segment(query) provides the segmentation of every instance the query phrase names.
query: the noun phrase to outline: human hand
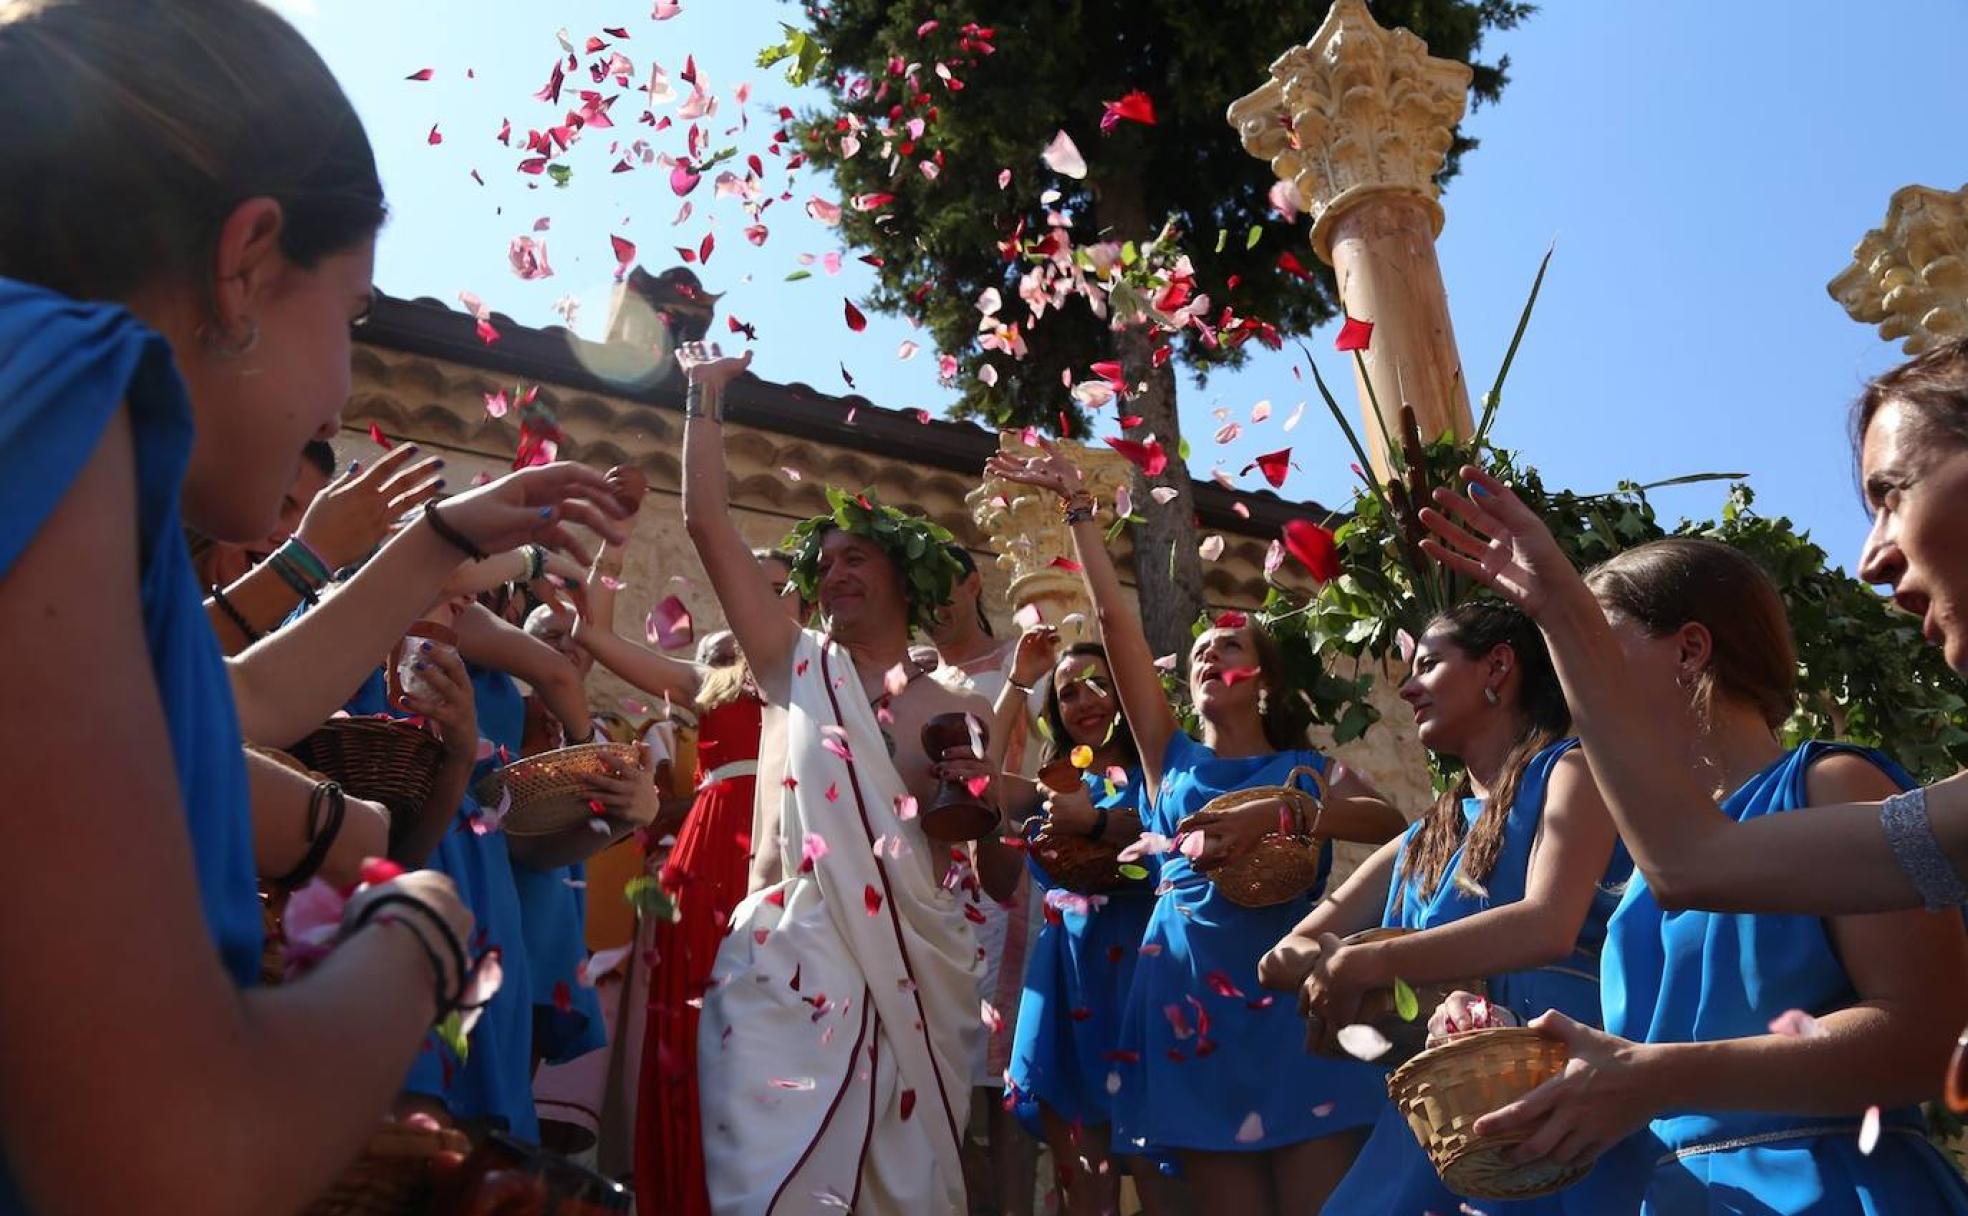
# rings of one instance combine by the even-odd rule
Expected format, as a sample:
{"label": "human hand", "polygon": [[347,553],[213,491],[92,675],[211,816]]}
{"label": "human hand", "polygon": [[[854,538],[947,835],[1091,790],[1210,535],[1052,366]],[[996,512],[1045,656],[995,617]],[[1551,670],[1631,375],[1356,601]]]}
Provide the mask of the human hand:
{"label": "human hand", "polygon": [[1561,1074],[1537,1087],[1524,1097],[1478,1119],[1472,1130],[1476,1136],[1530,1134],[1505,1153],[1514,1162],[1548,1160],[1564,1166],[1589,1162],[1647,1124],[1661,1106],[1648,1091],[1651,1061],[1657,1058],[1646,1044],[1637,1044],[1577,1022],[1554,1010],[1531,1020],[1530,1029],[1564,1044],[1572,1055]]}
{"label": "human hand", "polygon": [[[398,873],[384,881],[368,883],[358,888],[345,905],[342,924],[350,926],[359,923],[367,906],[387,897],[406,898],[430,910],[450,931],[462,951],[470,941],[475,917],[460,898],[452,879],[432,869]],[[442,973],[437,977],[439,990],[445,993],[455,993],[461,990],[463,978],[457,969],[461,959],[439,948],[435,950],[435,958]],[[372,858],[363,868],[387,864]],[[442,943],[432,942],[434,948]]]}
{"label": "human hand", "polygon": [[637,827],[647,826],[655,821],[661,808],[660,794],[655,785],[653,767],[647,746],[638,743],[632,763],[611,752],[603,754],[603,764],[608,772],[584,779],[584,787],[590,796],[603,806],[610,816]]}
{"label": "human hand", "polygon": [[484,553],[498,553],[532,542],[573,554],[583,565],[588,561],[588,553],[565,528],[568,523],[584,525],[617,544],[626,541],[628,513],[600,472],[572,462],[556,462],[515,471],[487,484],[444,500],[439,507],[444,522]]}
{"label": "human hand", "polygon": [[1083,784],[1079,788],[1069,791],[1050,794],[1041,805],[1049,821],[1057,831],[1070,835],[1085,835],[1095,824],[1097,815],[1088,792]]}
{"label": "human hand", "polygon": [[1199,835],[1202,841],[1199,852],[1190,854],[1194,868],[1205,874],[1243,856],[1270,834],[1292,831],[1293,808],[1282,799],[1269,796],[1228,811],[1197,811],[1177,824],[1178,835]]}
{"label": "human hand", "polygon": [[476,758],[478,738],[474,691],[462,660],[454,648],[422,642],[422,654],[414,663],[422,679],[421,686],[429,691],[427,696],[404,694],[402,708],[428,720],[436,727],[447,760],[470,763]]}
{"label": "human hand", "polygon": [[1440,565],[1481,582],[1534,617],[1569,595],[1588,594],[1582,579],[1542,520],[1511,490],[1486,471],[1469,464],[1459,474],[1469,487],[1467,495],[1439,486],[1433,496],[1438,506],[1421,510],[1420,520],[1433,535],[1421,541],[1421,548]]}
{"label": "human hand", "polygon": [[1013,457],[1001,451],[988,458],[985,467],[985,474],[1000,477],[1006,480],[1052,490],[1063,498],[1084,489],[1084,479],[1081,470],[1044,437],[1037,437],[1044,456],[1025,458]]}
{"label": "human hand", "polygon": [[1258,969],[1259,984],[1263,987],[1276,992],[1293,992],[1298,990],[1310,974],[1320,954],[1319,938],[1330,935],[1307,936],[1295,931],[1282,939],[1260,958]]}
{"label": "human hand", "polygon": [[1374,966],[1371,951],[1359,945],[1347,945],[1337,935],[1322,932],[1317,939],[1318,953],[1311,970],[1301,985],[1299,1006],[1308,1023],[1308,1047],[1315,1041],[1323,1051],[1337,1046],[1337,1031],[1358,1021],[1362,1001],[1369,992],[1387,985]]}
{"label": "human hand", "polygon": [[751,363],[753,353],[748,350],[741,356],[726,356],[717,343],[692,342],[679,346],[675,354],[676,360],[691,385],[713,393],[717,392],[745,371]]}
{"label": "human hand", "polygon": [[318,555],[333,573],[361,559],[380,545],[401,518],[437,495],[445,484],[439,474],[444,462],[438,457],[424,457],[416,444],[403,444],[389,450],[365,470],[353,463],[315,495],[296,530],[296,536]]}
{"label": "human hand", "polygon": [[1019,685],[1032,687],[1050,671],[1055,663],[1059,645],[1059,637],[1056,627],[1041,624],[1026,629],[1017,640],[1011,668],[1011,680]]}
{"label": "human hand", "polygon": [[1493,1003],[1483,996],[1459,990],[1453,992],[1438,1005],[1428,1021],[1428,1046],[1434,1046],[1456,1035],[1482,1029],[1515,1027],[1521,1024],[1515,1013],[1507,1007]]}

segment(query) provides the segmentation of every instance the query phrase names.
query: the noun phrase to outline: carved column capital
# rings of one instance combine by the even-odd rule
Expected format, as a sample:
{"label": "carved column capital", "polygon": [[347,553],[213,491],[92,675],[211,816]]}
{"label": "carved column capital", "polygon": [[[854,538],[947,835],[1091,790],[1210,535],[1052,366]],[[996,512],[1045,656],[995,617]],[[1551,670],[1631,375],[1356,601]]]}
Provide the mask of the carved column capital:
{"label": "carved column capital", "polygon": [[1968,186],[1952,192],[1910,185],[1893,193],[1882,227],[1868,231],[1853,249],[1853,261],[1826,285],[1829,293],[1857,322],[1877,325],[1882,339],[1902,339],[1903,351],[1912,356],[1951,340],[1968,337]]}
{"label": "carved column capital", "polygon": [[[988,477],[966,497],[976,523],[990,538],[999,564],[1011,572],[1010,594],[1013,610],[1035,605],[1046,623],[1061,627],[1072,614],[1086,620],[1090,608],[1081,575],[1054,563],[1056,558],[1074,559],[1072,535],[1061,519],[1055,494],[995,477]],[[1081,468],[1088,489],[1100,504],[1103,522],[1111,521],[1116,490],[1131,483],[1131,469],[1125,459],[1110,451],[1091,449],[1068,439],[1054,444]],[[1016,433],[1003,434],[999,450],[1017,457],[1035,456],[1038,450],[1022,442]],[[1062,637],[1068,644],[1093,637],[1090,623],[1062,628]]]}
{"label": "carved column capital", "polygon": [[1335,0],[1312,41],[1283,53],[1270,67],[1271,80],[1229,106],[1228,117],[1250,154],[1269,162],[1279,178],[1293,183],[1313,221],[1311,244],[1320,258],[1332,262],[1332,224],[1355,206],[1378,195],[1395,194],[1420,201],[1438,235],[1444,219],[1434,184],[1465,108],[1472,71],[1465,63],[1430,57],[1424,41],[1406,29],[1387,30],[1375,23],[1363,0]]}

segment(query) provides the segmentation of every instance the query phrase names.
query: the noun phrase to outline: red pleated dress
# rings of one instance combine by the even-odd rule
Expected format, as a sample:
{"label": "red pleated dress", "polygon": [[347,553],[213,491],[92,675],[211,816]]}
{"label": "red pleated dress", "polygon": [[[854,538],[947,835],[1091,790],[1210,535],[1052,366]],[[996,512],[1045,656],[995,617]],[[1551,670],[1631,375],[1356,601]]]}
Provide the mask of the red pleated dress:
{"label": "red pleated dress", "polygon": [[762,704],[746,694],[703,713],[699,723],[697,794],[661,876],[662,887],[677,901],[679,920],[654,925],[648,1008],[638,1090],[635,1175],[639,1212],[669,1216],[710,1216],[699,1113],[697,1062],[698,1008],[690,1003],[703,995],[732,911],[746,895],[756,783],[753,767],[706,784],[720,769],[758,759]]}

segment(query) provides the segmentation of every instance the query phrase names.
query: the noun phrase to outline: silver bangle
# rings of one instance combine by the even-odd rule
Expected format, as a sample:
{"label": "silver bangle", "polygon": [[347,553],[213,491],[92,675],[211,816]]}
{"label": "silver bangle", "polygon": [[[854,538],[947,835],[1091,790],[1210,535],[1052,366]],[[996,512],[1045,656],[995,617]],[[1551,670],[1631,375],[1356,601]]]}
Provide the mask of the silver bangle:
{"label": "silver bangle", "polygon": [[684,412],[686,419],[707,419],[711,421],[722,422],[721,402],[721,393],[708,393],[700,383],[692,382],[687,386]]}
{"label": "silver bangle", "polygon": [[1968,903],[1968,887],[1934,835],[1926,804],[1926,788],[1917,788],[1886,798],[1880,805],[1880,822],[1896,860],[1916,889],[1927,909],[1933,911]]}

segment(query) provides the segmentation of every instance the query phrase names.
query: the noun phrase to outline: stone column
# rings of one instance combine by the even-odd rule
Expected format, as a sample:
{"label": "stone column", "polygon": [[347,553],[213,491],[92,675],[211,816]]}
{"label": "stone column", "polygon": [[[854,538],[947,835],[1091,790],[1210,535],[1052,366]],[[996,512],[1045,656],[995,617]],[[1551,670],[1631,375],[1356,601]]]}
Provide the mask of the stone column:
{"label": "stone column", "polygon": [[[1229,106],[1228,117],[1249,153],[1268,162],[1278,177],[1294,187],[1312,223],[1310,241],[1316,255],[1333,266],[1345,313],[1376,326],[1364,362],[1388,427],[1395,427],[1402,402],[1414,406],[1424,439],[1472,433],[1473,422],[1434,242],[1445,221],[1434,182],[1463,113],[1472,72],[1466,64],[1428,56],[1425,42],[1405,29],[1385,30],[1373,20],[1363,0],[1335,0],[1311,42],[1289,50],[1272,64],[1268,83]],[[1365,443],[1380,475],[1387,475],[1385,431],[1360,381]]]}
{"label": "stone column", "polygon": [[[1065,644],[1096,639],[1097,631],[1081,573],[1055,564],[1055,559],[1073,560],[1075,551],[1069,529],[1062,522],[1054,493],[989,476],[965,498],[978,525],[990,538],[999,563],[1011,571],[1010,596],[1013,611],[1033,605],[1045,623],[1060,627]],[[1088,489],[1100,504],[1102,523],[1112,523],[1116,490],[1132,484],[1128,462],[1113,451],[1090,449],[1063,439],[1054,445],[1082,468]],[[1011,432],[1001,437],[1001,451],[1017,457],[1031,457],[1039,452]]]}
{"label": "stone column", "polygon": [[1877,326],[1882,339],[1901,339],[1904,352],[1913,356],[1948,341],[1968,337],[1968,185],[1952,193],[1921,186],[1907,186],[1892,194],[1883,227],[1868,231],[1853,249],[1853,261],[1826,285],[1829,293],[1856,321]]}

